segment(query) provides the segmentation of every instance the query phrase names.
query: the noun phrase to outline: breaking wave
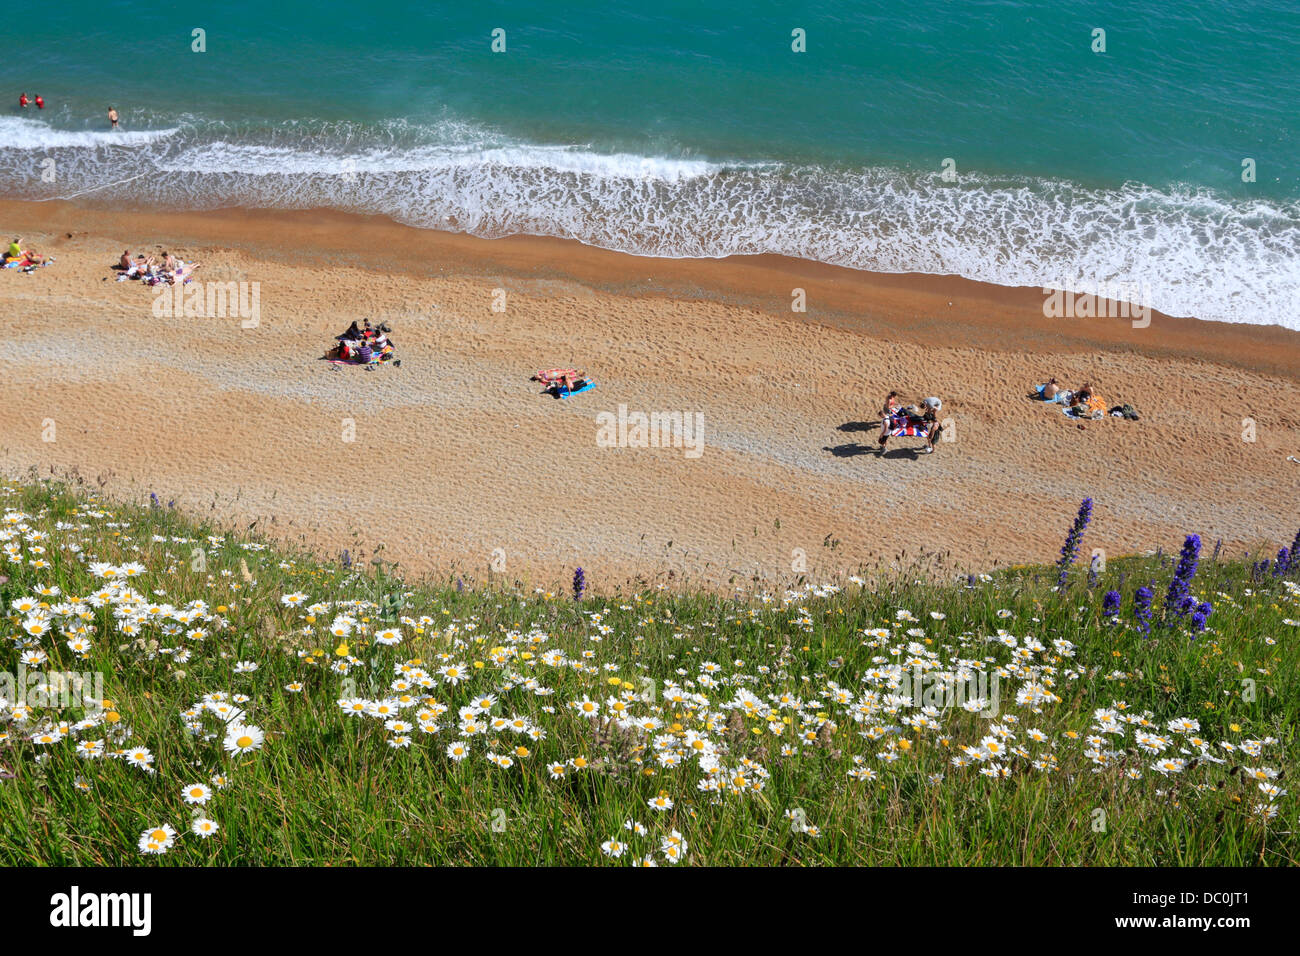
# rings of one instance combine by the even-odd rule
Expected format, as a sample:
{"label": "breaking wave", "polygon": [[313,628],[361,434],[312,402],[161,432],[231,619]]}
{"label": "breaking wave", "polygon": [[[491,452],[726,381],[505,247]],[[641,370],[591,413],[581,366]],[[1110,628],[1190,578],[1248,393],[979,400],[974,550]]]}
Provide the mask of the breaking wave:
{"label": "breaking wave", "polygon": [[220,207],[329,208],[389,216],[404,224],[491,237],[526,234],[562,237],[641,256],[698,257],[774,253],[877,272],[949,274],[1010,286],[1142,287],[1160,312],[1231,322],[1300,326],[1300,201],[1237,199],[1201,187],[1155,187],[1135,182],[1109,190],[1058,180],[964,174],[952,184],[930,170],[721,161],[690,156],[648,156],[597,150],[588,145],[542,145],[519,141],[464,122],[362,124],[294,122],[268,128],[173,116],[166,127],[148,131],[64,131],[27,118],[0,118],[0,173],[10,199],[63,199],[195,209]]}

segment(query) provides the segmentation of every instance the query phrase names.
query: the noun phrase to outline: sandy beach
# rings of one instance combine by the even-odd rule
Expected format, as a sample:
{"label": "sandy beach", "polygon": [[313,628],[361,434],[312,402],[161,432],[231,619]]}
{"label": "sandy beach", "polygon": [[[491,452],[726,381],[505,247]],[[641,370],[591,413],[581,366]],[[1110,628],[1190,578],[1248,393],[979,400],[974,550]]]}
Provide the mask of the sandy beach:
{"label": "sandy beach", "polygon": [[[1189,531],[1238,551],[1294,534],[1285,516],[1300,479],[1300,405],[1300,334],[1269,326],[1230,325],[1156,315],[1145,329],[1125,319],[1045,319],[1041,289],[1006,289],[954,278],[876,275],[774,257],[690,260],[641,259],[553,239],[482,240],[332,212],[127,212],[54,203],[2,202],[0,228],[58,261],[32,274],[0,272],[0,325],[6,339],[0,421],[0,466],[7,475],[76,471],[115,497],[161,501],[329,553],[381,554],[412,572],[483,582],[489,574],[554,588],[582,565],[592,586],[607,590],[633,580],[714,587],[851,574],[941,551],[945,572],[1052,560],[1081,498],[1097,501],[1089,542],[1112,555],[1178,545]],[[254,329],[234,317],[155,317],[153,292],[110,271],[121,251],[174,252],[201,264],[196,280],[258,282],[260,315]],[[702,449],[601,447],[596,416],[626,410],[703,416]],[[917,439],[894,439],[883,458],[875,450],[877,411],[891,388],[909,399],[940,395],[951,439],[924,457]],[[1076,423],[1025,395],[1050,374],[1070,385],[1089,379],[1110,404],[1133,403],[1143,420]],[[367,371],[323,362],[320,357],[352,319],[386,319],[403,365]],[[588,370],[598,388],[560,402],[528,379],[537,369],[574,365]],[[791,311],[802,288],[807,312]]]}

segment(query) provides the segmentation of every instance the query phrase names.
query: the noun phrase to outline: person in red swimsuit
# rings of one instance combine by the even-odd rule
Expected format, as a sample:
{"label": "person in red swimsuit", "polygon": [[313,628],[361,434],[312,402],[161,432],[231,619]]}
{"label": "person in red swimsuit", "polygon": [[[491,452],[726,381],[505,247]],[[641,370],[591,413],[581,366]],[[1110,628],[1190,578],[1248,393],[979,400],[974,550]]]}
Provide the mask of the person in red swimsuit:
{"label": "person in red swimsuit", "polygon": [[44,109],[45,103],[42,97],[38,93],[34,99],[35,104],[38,109]]}
{"label": "person in red swimsuit", "polygon": [[28,107],[29,101],[27,95],[24,91],[20,96],[19,103],[20,107],[24,109]]}

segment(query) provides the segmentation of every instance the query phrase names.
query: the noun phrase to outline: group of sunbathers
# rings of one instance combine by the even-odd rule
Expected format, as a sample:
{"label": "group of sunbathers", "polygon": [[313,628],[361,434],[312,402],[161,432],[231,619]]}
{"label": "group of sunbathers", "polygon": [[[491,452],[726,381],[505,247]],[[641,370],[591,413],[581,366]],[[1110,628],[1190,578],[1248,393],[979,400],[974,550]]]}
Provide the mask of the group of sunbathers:
{"label": "group of sunbathers", "polygon": [[937,416],[943,405],[938,397],[927,397],[914,404],[904,406],[899,399],[898,393],[891,390],[881,410],[881,430],[878,440],[882,453],[890,437],[923,437],[927,443],[921,453],[933,453],[935,441],[943,431]]}
{"label": "group of sunbathers", "polygon": [[30,271],[37,267],[44,266],[53,261],[53,257],[43,255],[29,248],[24,249],[21,237],[14,237],[4,253],[3,268],[18,268],[24,271]]}
{"label": "group of sunbathers", "polygon": [[115,268],[119,271],[118,281],[134,279],[151,286],[163,283],[174,285],[178,282],[188,282],[194,271],[199,267],[197,263],[190,264],[164,250],[159,256],[139,254],[133,257],[128,250],[124,250]]}
{"label": "group of sunbathers", "polygon": [[1109,416],[1137,421],[1139,417],[1132,405],[1126,404],[1109,407],[1107,402],[1095,392],[1091,384],[1086,382],[1075,390],[1063,389],[1055,378],[1050,378],[1047,383],[1035,386],[1035,397],[1050,404],[1059,404],[1063,406],[1063,411],[1068,417],[1099,420]]}
{"label": "group of sunbathers", "polygon": [[385,322],[373,328],[368,318],[362,327],[354,320],[344,333],[336,337],[338,344],[326,355],[330,360],[369,365],[393,360],[395,355],[392,341],[387,336],[392,330]]}

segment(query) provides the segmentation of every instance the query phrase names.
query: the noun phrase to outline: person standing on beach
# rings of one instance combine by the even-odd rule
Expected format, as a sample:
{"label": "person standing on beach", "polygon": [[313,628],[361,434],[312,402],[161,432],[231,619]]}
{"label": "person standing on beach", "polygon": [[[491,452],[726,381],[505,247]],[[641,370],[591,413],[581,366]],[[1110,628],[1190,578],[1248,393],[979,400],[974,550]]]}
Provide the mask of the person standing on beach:
{"label": "person standing on beach", "polygon": [[110,120],[111,126],[114,129],[118,128],[118,122],[119,118],[116,110],[114,107],[110,107],[108,114],[108,119]]}

